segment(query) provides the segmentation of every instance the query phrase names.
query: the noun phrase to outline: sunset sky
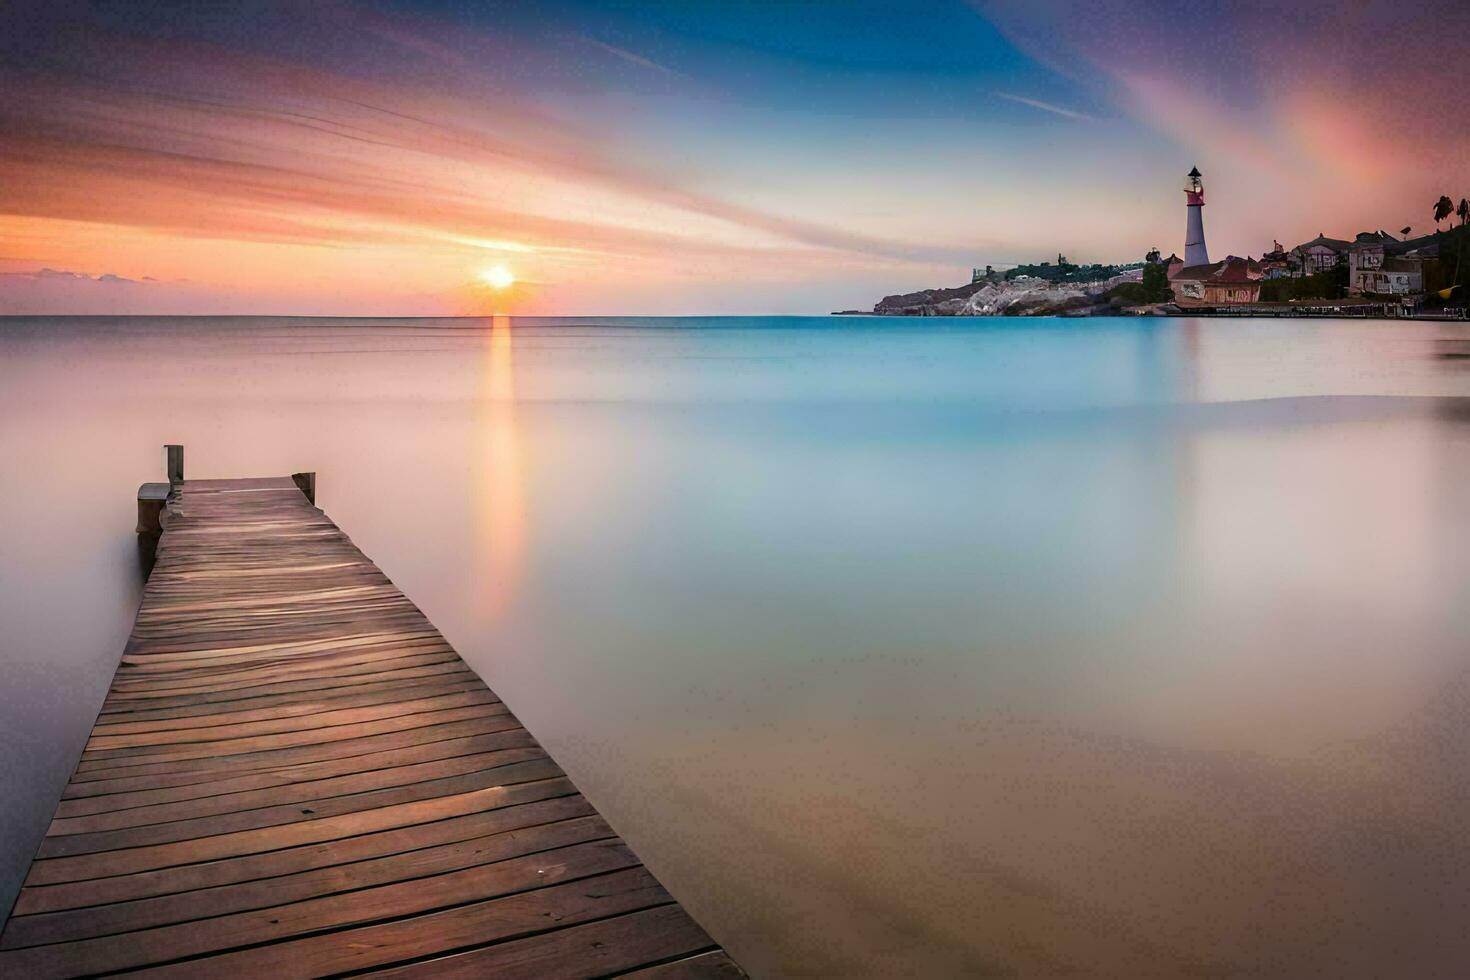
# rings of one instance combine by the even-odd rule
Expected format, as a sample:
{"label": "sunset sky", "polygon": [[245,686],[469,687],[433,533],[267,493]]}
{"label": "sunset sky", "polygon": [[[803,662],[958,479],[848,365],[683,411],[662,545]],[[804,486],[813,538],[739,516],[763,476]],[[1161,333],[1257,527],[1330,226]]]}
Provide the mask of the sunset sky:
{"label": "sunset sky", "polygon": [[[1206,232],[1213,256],[1373,228],[1430,230],[1437,195],[1470,196],[1470,135],[1463,105],[1468,8],[1460,3],[1231,4],[1099,3],[636,3],[281,0],[254,3],[9,0],[0,18],[0,313],[606,314],[819,312],[869,306],[884,294],[967,281],[970,266],[1036,261],[1064,252],[1074,261],[1135,261],[1151,246],[1182,252],[1182,174],[1198,164],[1207,184]],[[484,277],[498,268],[517,282],[497,290]]]}

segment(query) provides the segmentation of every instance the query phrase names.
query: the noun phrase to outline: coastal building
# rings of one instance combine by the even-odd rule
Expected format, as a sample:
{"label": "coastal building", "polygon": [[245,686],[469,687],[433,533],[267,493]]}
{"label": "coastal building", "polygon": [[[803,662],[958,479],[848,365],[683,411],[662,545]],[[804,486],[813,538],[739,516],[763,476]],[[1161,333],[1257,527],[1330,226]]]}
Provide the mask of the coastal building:
{"label": "coastal building", "polygon": [[1272,249],[1263,253],[1260,263],[1264,278],[1269,279],[1285,278],[1291,276],[1293,265],[1290,255],[1283,248],[1279,241],[1273,241]]}
{"label": "coastal building", "polygon": [[1183,306],[1192,301],[1198,303],[1203,303],[1203,281],[1211,276],[1216,271],[1214,265],[1200,265],[1183,268],[1169,275],[1169,281],[1174,293],[1176,302]]}
{"label": "coastal building", "polygon": [[1317,237],[1294,248],[1290,254],[1297,264],[1297,276],[1309,276],[1335,268],[1346,259],[1352,244],[1344,240],[1328,238],[1322,232]]}
{"label": "coastal building", "polygon": [[1208,305],[1222,305],[1238,303],[1253,303],[1259,301],[1263,271],[1257,261],[1232,256],[1226,259],[1216,274],[1203,282],[1204,292],[1204,302]]}
{"label": "coastal building", "polygon": [[1417,257],[1405,256],[1390,256],[1385,259],[1381,272],[1381,278],[1377,284],[1377,292],[1394,295],[1408,295],[1424,292],[1423,261]]}
{"label": "coastal building", "polygon": [[1348,251],[1349,273],[1348,283],[1350,295],[1379,292],[1375,287],[1385,259],[1387,243],[1397,241],[1383,232],[1359,232]]}
{"label": "coastal building", "polygon": [[1349,293],[1356,295],[1407,295],[1423,291],[1423,260],[1417,257],[1403,256],[1385,256],[1376,267],[1354,271]]}
{"label": "coastal building", "polygon": [[1201,175],[1197,167],[1193,167],[1186,177],[1185,185],[1187,221],[1183,267],[1194,267],[1210,264],[1203,228],[1202,211],[1204,204],[1204,190]]}
{"label": "coastal building", "polygon": [[1265,276],[1261,264],[1253,259],[1230,256],[1219,262],[1185,267],[1170,279],[1174,290],[1176,302],[1183,306],[1195,305],[1214,306],[1258,302],[1260,297],[1261,283]]}
{"label": "coastal building", "polygon": [[1283,254],[1278,243],[1272,251],[1263,255],[1261,264],[1267,278],[1308,276],[1346,266],[1349,295],[1401,295],[1422,291],[1424,278],[1424,262],[1437,256],[1438,244],[1433,236],[1404,240],[1380,229],[1358,233],[1351,242],[1328,237],[1323,233]]}
{"label": "coastal building", "polygon": [[1423,291],[1423,263],[1438,249],[1436,244],[1421,245],[1421,241],[1401,241],[1385,231],[1364,232],[1357,235],[1349,251],[1349,292],[1353,295],[1404,295]]}

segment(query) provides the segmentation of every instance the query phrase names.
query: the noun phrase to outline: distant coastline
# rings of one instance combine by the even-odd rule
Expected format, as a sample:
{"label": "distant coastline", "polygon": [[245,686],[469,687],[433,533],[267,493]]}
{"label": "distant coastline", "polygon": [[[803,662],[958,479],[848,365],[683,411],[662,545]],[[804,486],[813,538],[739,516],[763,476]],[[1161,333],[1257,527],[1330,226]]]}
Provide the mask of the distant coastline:
{"label": "distant coastline", "polygon": [[[970,283],[886,296],[873,307],[874,316],[1316,316],[1403,319],[1466,320],[1470,313],[1465,303],[1470,287],[1470,199],[1441,195],[1432,207],[1435,231],[1415,237],[1408,225],[1394,234],[1382,229],[1361,231],[1350,239],[1329,238],[1324,232],[1288,250],[1277,240],[1257,257],[1232,255],[1211,262],[1203,225],[1204,184],[1198,167],[1190,169],[1184,184],[1187,225],[1183,258],[1151,248],[1141,262],[1114,265],[1071,263],[1059,252],[1054,262],[972,269]],[[1448,230],[1438,227],[1447,219],[1453,222]]]}
{"label": "distant coastline", "polygon": [[[1168,302],[1135,304],[1113,302],[1107,296],[1121,281],[1113,278],[1100,283],[1070,286],[1053,284],[972,283],[968,285],[886,296],[868,311],[854,309],[835,311],[833,315],[909,317],[987,317],[992,316],[1051,317],[1162,317],[1352,318],[1384,320],[1429,320],[1466,322],[1470,317],[1465,308],[1412,307],[1371,297],[1346,297],[1335,301],[1321,299],[1211,305]],[[1122,282],[1138,282],[1135,276]]]}
{"label": "distant coastline", "polygon": [[[885,296],[868,311],[843,310],[842,315],[919,316],[1132,316],[1319,317],[1464,321],[1470,318],[1464,299],[1458,250],[1470,244],[1470,228],[1462,226],[1444,234],[1410,241],[1392,240],[1384,233],[1363,233],[1354,243],[1319,238],[1310,243],[1314,265],[1308,270],[1286,270],[1287,254],[1278,247],[1258,260],[1234,256],[1206,265],[1186,268],[1175,255],[1165,259],[1152,251],[1146,261],[1132,266],[1070,266],[1063,260],[999,273],[992,269],[974,270],[971,283]],[[1353,287],[1360,279],[1392,265],[1394,254],[1408,248],[1410,257],[1422,251],[1426,257],[1400,260],[1414,263],[1414,292],[1373,292]],[[1440,248],[1452,249],[1455,260],[1441,260]]]}

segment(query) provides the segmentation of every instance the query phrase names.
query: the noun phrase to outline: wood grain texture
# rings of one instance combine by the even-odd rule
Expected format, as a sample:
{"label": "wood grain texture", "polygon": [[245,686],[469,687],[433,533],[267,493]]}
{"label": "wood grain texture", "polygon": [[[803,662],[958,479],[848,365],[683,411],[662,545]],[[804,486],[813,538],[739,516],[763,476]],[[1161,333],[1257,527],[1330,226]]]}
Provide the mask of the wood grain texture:
{"label": "wood grain texture", "polygon": [[419,975],[588,976],[647,969],[650,976],[743,976],[730,958],[689,918],[493,692],[469,669],[427,619],[288,478],[185,481],[171,499],[155,566],[111,689],[0,940],[0,975],[52,977],[139,970],[193,976],[305,976],[379,971]]}

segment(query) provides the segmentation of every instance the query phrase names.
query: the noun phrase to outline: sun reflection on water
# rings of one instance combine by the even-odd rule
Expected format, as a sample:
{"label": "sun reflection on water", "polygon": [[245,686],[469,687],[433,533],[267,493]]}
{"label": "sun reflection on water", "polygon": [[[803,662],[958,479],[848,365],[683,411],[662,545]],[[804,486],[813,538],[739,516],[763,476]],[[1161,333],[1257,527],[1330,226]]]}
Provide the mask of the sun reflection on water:
{"label": "sun reflection on water", "polygon": [[498,314],[490,318],[485,366],[478,404],[479,425],[484,451],[476,470],[479,534],[484,546],[476,550],[482,561],[478,576],[485,585],[481,596],[491,617],[499,617],[513,599],[522,576],[526,547],[526,519],[523,478],[523,453],[517,422],[512,328],[510,316]]}

